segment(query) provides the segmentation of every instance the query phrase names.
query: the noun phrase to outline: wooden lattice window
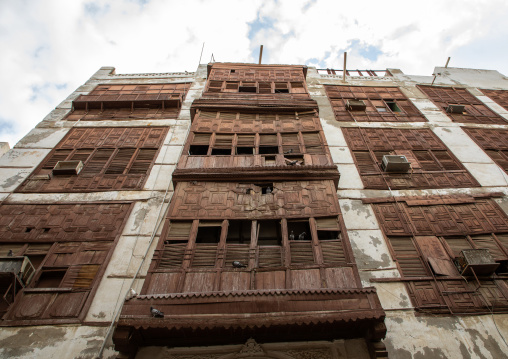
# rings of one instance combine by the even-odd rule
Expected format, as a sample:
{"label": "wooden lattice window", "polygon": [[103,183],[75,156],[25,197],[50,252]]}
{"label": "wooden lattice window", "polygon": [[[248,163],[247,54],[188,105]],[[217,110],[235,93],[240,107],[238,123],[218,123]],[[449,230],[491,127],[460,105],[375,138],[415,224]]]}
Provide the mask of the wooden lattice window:
{"label": "wooden lattice window", "polygon": [[508,131],[501,129],[487,129],[465,128],[463,129],[489,156],[493,161],[507,173],[508,173]]}
{"label": "wooden lattice window", "polygon": [[[334,86],[328,84],[325,88],[335,114],[336,120],[341,121],[374,122],[423,122],[427,120],[401,91],[396,87]],[[352,101],[359,101],[364,104],[365,108],[351,108],[348,104]]]}
{"label": "wooden lattice window", "polygon": [[[128,128],[117,127],[113,128],[73,128],[26,181],[22,184],[18,190],[24,192],[65,192],[90,191],[101,191],[117,189],[140,189],[146,180],[164,138],[167,133],[167,128]],[[78,174],[52,175],[53,170],[58,161],[65,161],[82,162],[83,168]]]}
{"label": "wooden lattice window", "polygon": [[[366,128],[342,128],[365,187],[378,189],[395,188],[431,188],[468,187],[479,186],[476,181],[463,166],[460,162],[434,134],[430,129],[413,129],[409,130]],[[410,171],[399,173],[384,172],[382,164],[384,155],[397,155],[404,156],[411,165]]]}
{"label": "wooden lattice window", "polygon": [[[442,87],[418,85],[418,88],[424,92],[441,110],[447,114],[452,121],[462,123],[504,124],[506,124],[506,120],[495,113],[482,103],[479,99],[474,96],[465,88]],[[452,110],[452,105],[460,105],[456,107],[458,110]]]}
{"label": "wooden lattice window", "polygon": [[[425,199],[404,199],[400,201],[374,204],[374,210],[388,241],[391,252],[414,303],[419,309],[440,312],[446,312],[451,309],[453,313],[466,312],[480,312],[498,310],[508,307],[508,275],[505,263],[508,259],[508,218],[492,201],[483,199],[463,198],[441,198],[433,197]],[[487,276],[480,276],[481,286],[485,286],[485,292],[478,292],[478,282],[473,278],[466,279],[459,273],[455,261],[462,251],[473,249],[488,249],[493,258],[501,264],[495,274]],[[498,308],[492,308],[491,304],[492,300],[497,301]],[[498,292],[491,292],[496,287]]]}
{"label": "wooden lattice window", "polygon": [[506,90],[497,90],[481,89],[482,92],[493,100],[505,109],[508,110],[508,91]]}

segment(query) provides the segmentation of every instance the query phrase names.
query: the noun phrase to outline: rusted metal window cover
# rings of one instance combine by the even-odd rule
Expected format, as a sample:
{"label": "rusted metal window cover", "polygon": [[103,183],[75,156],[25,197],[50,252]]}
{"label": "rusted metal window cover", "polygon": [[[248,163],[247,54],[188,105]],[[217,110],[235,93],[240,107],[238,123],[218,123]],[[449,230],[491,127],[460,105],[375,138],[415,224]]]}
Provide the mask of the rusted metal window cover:
{"label": "rusted metal window cover", "polygon": [[[438,107],[454,122],[465,123],[502,124],[508,123],[503,118],[492,111],[466,89],[465,88],[443,87],[423,85],[418,85],[418,88],[426,94],[434,103]],[[463,111],[452,112],[448,110],[451,105],[458,109],[460,105],[464,107]]]}
{"label": "rusted metal window cover", "polygon": [[[142,188],[169,128],[159,127],[135,127],[131,128],[117,127],[104,127],[84,128],[73,128],[43,161],[39,166],[16,191],[23,192],[72,192],[103,191],[123,189],[134,190]],[[70,173],[66,175],[61,173],[57,176],[41,177],[50,175],[57,163],[62,161],[83,162],[83,168],[78,174]]]}
{"label": "rusted metal window cover", "polygon": [[[403,129],[369,128],[342,128],[365,188],[380,189],[394,188],[398,189],[409,188],[440,188],[473,187],[480,186],[464,167],[430,129]],[[411,165],[411,172],[397,174],[382,171],[382,160],[385,155],[392,155],[405,156]]]}
{"label": "rusted metal window cover", "polygon": [[[425,122],[426,119],[404,94],[396,87],[377,87],[355,86],[325,85],[325,89],[332,106],[337,121],[378,122]],[[352,104],[358,104],[353,107]]]}
{"label": "rusted metal window cover", "polygon": [[[25,289],[20,290],[10,306],[2,313],[3,317],[0,326],[69,323],[83,320],[106,267],[117,239],[122,231],[126,219],[131,207],[129,203],[84,203],[82,204],[58,204],[4,205],[0,206],[0,255],[5,256],[8,251],[12,251],[14,257],[4,257],[27,259],[34,265],[35,273]],[[41,284],[45,279],[47,284]],[[3,288],[3,295],[7,288]]]}

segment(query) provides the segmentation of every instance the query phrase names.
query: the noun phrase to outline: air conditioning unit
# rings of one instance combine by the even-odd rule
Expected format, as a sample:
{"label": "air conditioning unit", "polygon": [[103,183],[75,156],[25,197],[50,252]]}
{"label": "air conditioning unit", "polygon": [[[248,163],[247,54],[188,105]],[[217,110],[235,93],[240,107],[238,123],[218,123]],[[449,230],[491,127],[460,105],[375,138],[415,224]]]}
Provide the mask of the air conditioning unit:
{"label": "air conditioning unit", "polygon": [[463,275],[473,275],[473,273],[480,276],[488,276],[494,273],[500,264],[494,261],[494,260],[488,249],[472,249],[468,250],[462,250],[460,256],[456,258],[455,262],[459,271]]}
{"label": "air conditioning unit", "polygon": [[446,112],[448,113],[457,114],[462,114],[464,111],[465,107],[464,105],[451,104],[446,108]]}
{"label": "air conditioning unit", "polygon": [[18,281],[23,287],[27,285],[30,281],[35,273],[35,269],[32,264],[28,257],[22,256],[5,256],[0,258],[0,277],[15,277]]}
{"label": "air conditioning unit", "polygon": [[386,172],[406,173],[410,170],[411,166],[404,155],[384,155],[382,159],[382,169]]}
{"label": "air conditioning unit", "polygon": [[366,105],[364,101],[360,100],[347,100],[346,105],[346,109],[349,111],[365,111],[366,107]]}
{"label": "air conditioning unit", "polygon": [[76,175],[80,173],[80,172],[83,168],[83,162],[81,161],[58,161],[56,165],[54,167],[52,171],[53,175]]}

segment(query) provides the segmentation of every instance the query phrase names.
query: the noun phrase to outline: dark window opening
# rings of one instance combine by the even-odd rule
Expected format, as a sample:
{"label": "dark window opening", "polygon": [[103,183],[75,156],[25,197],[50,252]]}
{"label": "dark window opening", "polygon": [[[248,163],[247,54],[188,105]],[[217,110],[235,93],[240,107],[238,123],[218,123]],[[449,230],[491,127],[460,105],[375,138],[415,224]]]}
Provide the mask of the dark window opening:
{"label": "dark window opening", "polygon": [[189,149],[189,155],[194,156],[202,156],[207,155],[209,146],[203,145],[191,145]]}
{"label": "dark window opening", "polygon": [[43,233],[48,233],[50,230],[50,228],[43,228]]}
{"label": "dark window opening", "polygon": [[258,222],[257,226],[258,234],[258,245],[281,245],[282,239],[280,222],[276,220],[263,220]]}
{"label": "dark window opening", "polygon": [[308,220],[288,220],[287,224],[288,228],[288,232],[289,240],[294,240],[309,241],[312,239],[310,227]]}
{"label": "dark window opening", "polygon": [[229,223],[227,236],[226,241],[227,243],[246,244],[250,244],[251,234],[251,228],[252,222],[244,220],[230,220]]}
{"label": "dark window opening", "polygon": [[258,183],[253,185],[257,186],[261,188],[261,193],[264,194],[269,194],[273,192],[274,186],[273,188],[273,183]]}
{"label": "dark window opening", "polygon": [[211,156],[212,155],[231,155],[231,150],[229,149],[216,148],[212,148]]}
{"label": "dark window opening", "polygon": [[263,157],[264,159],[264,165],[275,165],[276,163],[276,157],[274,156],[265,156]]}
{"label": "dark window opening", "polygon": [[210,224],[203,222],[199,224],[198,232],[196,236],[196,243],[219,243],[220,239],[221,231],[221,226],[216,224]]}
{"label": "dark window opening", "polygon": [[236,154],[239,155],[253,155],[254,153],[254,147],[236,147]]}
{"label": "dark window opening", "polygon": [[60,285],[66,273],[66,269],[50,269],[46,270],[43,270],[35,286],[38,288],[58,288]]}
{"label": "dark window opening", "polygon": [[257,92],[257,88],[254,86],[240,86],[238,91],[240,92],[247,93],[255,93]]}
{"label": "dark window opening", "polygon": [[235,73],[235,69],[231,69],[230,72],[231,73]]}
{"label": "dark window opening", "polygon": [[396,102],[391,102],[385,101],[386,105],[389,107],[392,112],[401,112],[400,108],[398,107]]}
{"label": "dark window opening", "polygon": [[275,89],[274,92],[277,93],[289,93],[289,89]]}
{"label": "dark window opening", "polygon": [[278,146],[260,146],[259,149],[259,154],[278,154]]}
{"label": "dark window opening", "polygon": [[38,255],[27,255],[28,258],[32,264],[35,270],[37,270],[42,263],[46,255],[44,254],[40,254]]}
{"label": "dark window opening", "polygon": [[25,233],[29,233],[34,229],[36,228],[33,227],[28,227],[25,229]]}
{"label": "dark window opening", "polygon": [[340,233],[339,231],[327,230],[318,230],[318,240],[335,240],[340,239]]}

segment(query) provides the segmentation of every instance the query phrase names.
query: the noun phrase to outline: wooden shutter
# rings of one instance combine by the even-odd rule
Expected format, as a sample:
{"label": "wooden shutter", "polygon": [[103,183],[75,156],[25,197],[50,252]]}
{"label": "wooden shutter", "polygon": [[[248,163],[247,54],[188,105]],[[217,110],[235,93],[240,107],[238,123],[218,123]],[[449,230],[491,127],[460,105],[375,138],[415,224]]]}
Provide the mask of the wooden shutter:
{"label": "wooden shutter", "polygon": [[192,221],[171,221],[167,237],[167,239],[174,240],[188,240],[189,238],[192,226]]}
{"label": "wooden shutter", "polygon": [[311,133],[304,132],[302,135],[306,150],[306,153],[315,154],[323,154],[325,153],[323,145],[323,143],[318,132]]}
{"label": "wooden shutter", "polygon": [[70,154],[71,154],[72,150],[55,150],[51,156],[47,159],[42,167],[42,168],[47,169],[53,169],[57,162],[66,160]]}
{"label": "wooden shutter", "polygon": [[101,173],[102,170],[113,154],[115,150],[114,149],[98,148],[83,169],[81,174],[86,175],[93,175]]}
{"label": "wooden shutter", "polygon": [[237,146],[240,147],[254,147],[255,141],[255,134],[239,134],[241,135],[237,135]]}
{"label": "wooden shutter", "polygon": [[245,265],[249,265],[249,254],[250,244],[226,244],[226,262],[225,267],[231,267],[233,261],[238,261]]}
{"label": "wooden shutter", "polygon": [[291,82],[291,93],[306,93],[305,88],[303,82]]}
{"label": "wooden shutter", "polygon": [[206,134],[200,133],[195,133],[194,136],[192,143],[194,145],[209,145],[211,134],[205,133]]}
{"label": "wooden shutter", "polygon": [[214,148],[218,148],[229,149],[232,147],[233,135],[231,134],[216,134]]}
{"label": "wooden shutter", "polygon": [[135,148],[122,148],[117,151],[105,172],[107,174],[123,174],[125,170],[129,164],[132,157],[136,150]]}
{"label": "wooden shutter", "polygon": [[258,246],[258,267],[262,268],[271,267],[282,267],[282,250],[281,246]]}
{"label": "wooden shutter", "polygon": [[149,149],[143,148],[138,151],[137,155],[132,164],[128,172],[130,174],[147,174],[150,167],[154,159],[158,149]]}
{"label": "wooden shutter", "polygon": [[414,156],[415,156],[423,170],[428,171],[439,171],[442,169],[441,168],[435,158],[427,151],[413,151]]}
{"label": "wooden shutter", "polygon": [[473,248],[465,236],[454,236],[452,237],[444,237],[444,239],[452,251],[454,253],[452,253],[454,257],[458,257],[460,254],[462,250],[472,249]]}
{"label": "wooden shutter", "polygon": [[302,152],[300,150],[298,133],[283,133],[281,134],[282,140],[282,145],[283,151],[285,154],[289,152],[290,153],[295,154],[293,153],[298,153]]}
{"label": "wooden shutter", "polygon": [[324,240],[320,242],[322,252],[323,260],[325,265],[343,264],[346,263],[346,259],[343,247],[342,240]]}
{"label": "wooden shutter", "polygon": [[395,256],[403,276],[406,277],[423,277],[428,276],[427,270],[411,238],[409,237],[389,237],[390,244],[395,253]]}
{"label": "wooden shutter", "polygon": [[195,245],[193,258],[192,261],[192,267],[214,267],[216,262],[217,252],[217,244],[197,243]]}
{"label": "wooden shutter", "polygon": [[277,135],[275,134],[271,135],[265,134],[261,134],[259,135],[260,139],[260,146],[277,146],[278,144],[277,139]]}
{"label": "wooden shutter", "polygon": [[161,269],[180,268],[185,258],[185,254],[187,243],[174,243],[172,244],[165,245],[162,251],[160,259],[158,266]]}
{"label": "wooden shutter", "polygon": [[446,170],[460,170],[464,168],[459,164],[457,160],[452,157],[448,151],[439,151],[435,150],[431,152],[439,162],[445,171]]}
{"label": "wooden shutter", "polygon": [[476,247],[482,249],[488,249],[490,253],[495,260],[508,260],[508,257],[502,248],[500,248],[498,244],[490,234],[485,234],[483,235],[479,235],[471,236],[471,238]]}
{"label": "wooden shutter", "polygon": [[353,155],[359,171],[361,175],[371,173],[378,173],[380,172],[379,168],[376,163],[372,158],[370,152],[366,151],[353,151]]}
{"label": "wooden shutter", "polygon": [[454,276],[459,275],[455,266],[451,261],[450,258],[447,254],[438,238],[434,236],[416,236],[414,240],[418,245],[425,259],[427,260],[435,274],[440,275],[450,276]]}
{"label": "wooden shutter", "polygon": [[314,255],[311,241],[295,241],[289,241],[290,248],[291,260],[291,265],[297,265],[314,264]]}
{"label": "wooden shutter", "polygon": [[317,230],[336,230],[338,229],[338,225],[337,218],[335,217],[328,217],[324,218],[317,218],[315,219],[317,228]]}

